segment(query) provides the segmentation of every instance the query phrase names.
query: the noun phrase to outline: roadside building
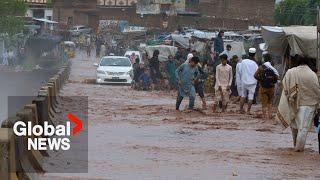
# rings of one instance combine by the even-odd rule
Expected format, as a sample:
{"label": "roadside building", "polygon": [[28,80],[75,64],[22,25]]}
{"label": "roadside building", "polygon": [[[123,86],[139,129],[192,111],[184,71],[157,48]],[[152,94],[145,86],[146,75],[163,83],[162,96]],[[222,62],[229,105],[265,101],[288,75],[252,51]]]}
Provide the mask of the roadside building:
{"label": "roadside building", "polygon": [[55,0],[53,3],[53,20],[62,23],[73,25],[86,25],[97,29],[100,20],[111,21],[128,21],[131,25],[163,28],[171,30],[175,29],[179,26],[184,26],[208,29],[218,29],[222,28],[226,29],[243,30],[248,29],[248,26],[273,25],[273,17],[275,2],[272,0],[254,0],[250,1],[246,0],[177,0],[174,2],[171,0],[88,0],[75,0],[71,1]]}
{"label": "roadside building", "polygon": [[28,8],[26,13],[26,17],[35,18],[43,19],[52,20],[53,16],[53,10],[50,6],[50,2],[47,0],[25,0],[26,4],[27,2]]}

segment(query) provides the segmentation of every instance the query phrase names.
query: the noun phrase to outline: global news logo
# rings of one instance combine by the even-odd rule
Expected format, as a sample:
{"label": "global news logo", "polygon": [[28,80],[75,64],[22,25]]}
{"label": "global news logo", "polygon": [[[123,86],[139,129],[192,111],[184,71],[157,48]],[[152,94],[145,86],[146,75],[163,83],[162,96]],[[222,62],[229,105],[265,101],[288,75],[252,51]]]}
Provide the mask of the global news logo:
{"label": "global news logo", "polygon": [[[56,125],[56,126],[49,124],[46,120],[43,124],[43,126],[39,125],[33,125],[30,121],[26,123],[22,121],[18,121],[14,123],[13,130],[14,134],[17,136],[23,137],[21,136],[27,137],[27,142],[28,150],[60,150],[60,149],[65,151],[71,148],[70,142],[71,144],[70,137],[74,136],[82,130],[82,120],[77,117],[71,113],[67,114],[68,121],[64,124]],[[71,120],[75,125],[75,127],[71,129],[71,124]]]}

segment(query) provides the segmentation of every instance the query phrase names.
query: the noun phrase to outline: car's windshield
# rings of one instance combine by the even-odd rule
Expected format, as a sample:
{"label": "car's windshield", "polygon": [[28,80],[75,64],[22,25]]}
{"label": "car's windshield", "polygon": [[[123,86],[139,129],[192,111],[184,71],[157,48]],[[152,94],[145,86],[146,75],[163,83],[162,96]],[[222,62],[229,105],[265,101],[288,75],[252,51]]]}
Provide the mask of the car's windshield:
{"label": "car's windshield", "polygon": [[130,67],[131,65],[131,63],[129,59],[124,57],[122,58],[113,58],[107,57],[109,58],[103,58],[101,61],[100,66],[121,66]]}

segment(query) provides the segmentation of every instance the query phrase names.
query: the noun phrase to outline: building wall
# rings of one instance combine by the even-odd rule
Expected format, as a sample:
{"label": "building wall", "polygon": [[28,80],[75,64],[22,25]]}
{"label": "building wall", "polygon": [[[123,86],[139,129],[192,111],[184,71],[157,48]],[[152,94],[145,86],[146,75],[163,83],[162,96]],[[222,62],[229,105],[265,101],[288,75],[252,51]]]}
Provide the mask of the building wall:
{"label": "building wall", "polygon": [[251,21],[256,25],[263,24],[274,24],[273,18],[275,7],[275,0],[200,0],[199,5],[199,11],[205,16],[213,17],[212,16],[223,18],[240,19],[247,19]]}
{"label": "building wall", "polygon": [[[242,30],[247,29],[249,25],[273,25],[274,0],[199,0],[198,4],[191,6],[192,10],[200,12],[203,16],[201,17],[191,17],[171,16],[167,19],[170,29],[173,29],[179,25],[206,29],[227,29]],[[136,10],[136,6],[131,4],[137,2],[134,0],[130,1],[130,3],[118,5],[117,4],[107,3],[110,0],[76,0],[72,1],[56,0],[54,4],[54,20],[57,21],[67,23],[69,18],[72,17],[73,21],[73,25],[88,25],[94,28],[96,28],[100,19],[103,20],[128,20],[130,24],[135,25],[158,27],[162,27],[164,19],[161,14],[151,15],[145,15],[137,14]],[[186,2],[190,0],[182,0]]]}
{"label": "building wall", "polygon": [[[175,5],[173,5],[176,10],[184,11],[185,9],[185,0],[178,0],[173,4]],[[161,4],[172,4],[172,0],[161,0],[160,3]]]}
{"label": "building wall", "polygon": [[44,18],[51,20],[52,20],[53,14],[53,10],[51,9],[45,9],[45,14],[44,12],[45,16]]}
{"label": "building wall", "polygon": [[31,18],[35,17],[39,18],[43,18],[47,19],[52,20],[53,12],[52,8],[48,7],[47,4],[47,0],[23,0],[27,3],[28,7],[27,11],[25,15],[27,17],[31,17]]}

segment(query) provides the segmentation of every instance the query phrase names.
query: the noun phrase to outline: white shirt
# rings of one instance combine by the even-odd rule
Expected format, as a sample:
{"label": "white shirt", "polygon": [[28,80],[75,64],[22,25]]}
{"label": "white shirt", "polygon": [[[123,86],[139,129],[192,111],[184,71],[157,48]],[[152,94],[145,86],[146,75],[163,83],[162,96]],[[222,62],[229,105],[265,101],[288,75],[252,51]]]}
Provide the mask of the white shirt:
{"label": "white shirt", "polygon": [[224,66],[221,64],[217,66],[216,71],[216,81],[215,88],[217,91],[220,86],[224,91],[229,85],[229,88],[232,84],[233,76],[232,67],[229,65],[228,64]]}
{"label": "white shirt", "polygon": [[12,59],[14,56],[14,52],[13,51],[9,51],[8,56],[8,58]]}
{"label": "white shirt", "polygon": [[252,60],[248,59],[246,59],[242,61],[240,71],[240,78],[243,85],[255,85],[257,84],[257,80],[254,78],[254,74],[255,74],[258,68],[258,66],[256,62]]}
{"label": "white shirt", "polygon": [[229,62],[232,58],[231,51],[225,50],[218,56],[224,55],[223,54],[227,55],[228,59]]}
{"label": "white shirt", "polygon": [[262,65],[264,65],[269,68],[273,70],[275,74],[279,77],[279,72],[272,66],[270,62],[266,62]]}
{"label": "white shirt", "polygon": [[239,62],[238,64],[237,62],[236,69],[236,85],[239,87],[243,86],[242,85],[241,80],[241,62]]}

